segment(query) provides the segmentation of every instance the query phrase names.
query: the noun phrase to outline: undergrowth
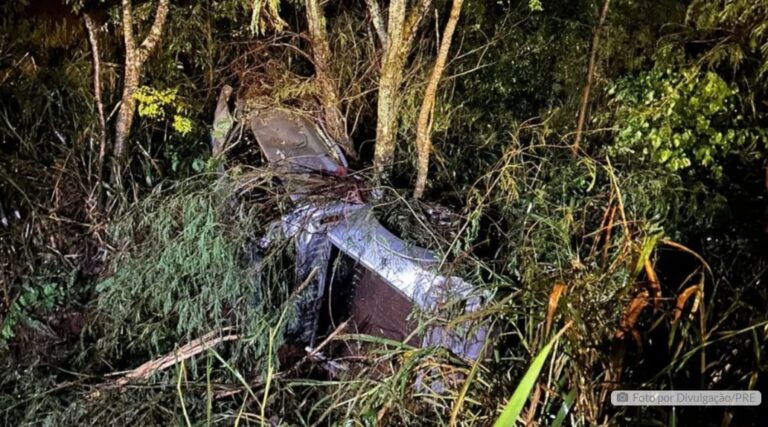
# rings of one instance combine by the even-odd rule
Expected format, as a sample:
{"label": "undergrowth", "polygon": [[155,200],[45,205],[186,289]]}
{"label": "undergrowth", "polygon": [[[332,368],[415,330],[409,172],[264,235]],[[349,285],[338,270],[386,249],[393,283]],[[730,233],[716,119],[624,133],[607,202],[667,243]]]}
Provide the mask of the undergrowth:
{"label": "undergrowth", "polygon": [[[399,223],[412,241],[429,245],[445,258],[443,272],[465,278],[489,299],[471,318],[489,326],[485,356],[475,362],[462,360],[440,348],[415,348],[380,338],[340,333],[316,353],[308,353],[297,366],[281,366],[278,356],[283,328],[290,317],[294,284],[291,240],[277,239],[264,250],[256,242],[288,202],[272,188],[272,176],[264,170],[232,171],[224,178],[197,177],[155,193],[116,223],[109,233],[116,255],[105,280],[100,282],[79,350],[68,354],[66,369],[34,361],[4,379],[0,396],[5,418],[30,423],[96,425],[106,421],[121,425],[205,424],[370,425],[486,425],[492,423],[539,350],[567,323],[572,324],[553,348],[521,417],[580,425],[613,423],[626,414],[604,406],[605,395],[619,382],[666,388],[683,378],[695,377],[707,385],[754,388],[752,377],[722,377],[732,338],[760,331],[764,323],[733,317],[736,305],[721,319],[705,317],[716,298],[722,305],[732,300],[710,284],[709,266],[670,239],[662,227],[666,219],[679,215],[680,206],[656,203],[684,190],[660,183],[640,170],[618,172],[607,159],[574,158],[565,148],[534,144],[536,132],[524,145],[515,137],[494,166],[468,189],[458,223],[448,230],[433,228],[416,206],[396,192],[386,190],[376,209],[384,217],[408,219]],[[663,245],[693,260],[690,278],[659,284],[655,265]],[[179,358],[167,368],[126,383],[119,383],[120,372],[168,353]],[[444,310],[416,315],[420,326],[437,323],[455,327],[461,318]],[[228,340],[186,357],[186,344],[211,332]],[[364,341],[369,352],[353,357],[335,354],[333,348]],[[667,352],[647,356],[638,345],[649,338],[668,343]],[[702,360],[711,361],[703,372],[698,369]]]}
{"label": "undergrowth", "polygon": [[[250,335],[261,329],[260,323],[272,307],[280,307],[280,296],[289,292],[286,282],[277,270],[281,264],[270,265],[266,270],[255,271],[253,265],[248,265],[243,253],[248,243],[261,233],[271,218],[259,206],[240,203],[233,195],[233,186],[223,181],[208,183],[209,179],[192,179],[174,188],[171,195],[167,189],[152,195],[138,207],[115,224],[112,234],[118,255],[114,260],[114,273],[96,286],[98,294],[94,325],[99,331],[98,347],[104,352],[118,355],[127,349],[153,356],[167,352],[178,342],[200,336],[215,329],[230,325]],[[119,326],[129,324],[131,328]]]}

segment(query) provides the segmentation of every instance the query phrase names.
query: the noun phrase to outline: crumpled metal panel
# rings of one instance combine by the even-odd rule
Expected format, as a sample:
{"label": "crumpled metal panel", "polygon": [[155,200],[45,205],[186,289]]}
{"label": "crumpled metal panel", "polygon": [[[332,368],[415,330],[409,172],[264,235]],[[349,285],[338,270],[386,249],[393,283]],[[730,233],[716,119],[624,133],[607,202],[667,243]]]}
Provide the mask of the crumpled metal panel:
{"label": "crumpled metal panel", "polygon": [[[464,313],[470,313],[479,309],[482,301],[480,295],[472,295],[473,287],[459,278],[453,277],[446,278],[437,272],[438,260],[432,251],[408,244],[381,225],[371,213],[369,206],[355,211],[328,230],[328,238],[340,250],[378,275],[423,311],[434,313],[439,312],[446,302],[464,300]],[[434,326],[428,329],[422,341],[422,346],[441,346],[449,349],[457,355],[474,360],[480,356],[487,329],[483,326],[468,321],[451,330],[438,326]]]}
{"label": "crumpled metal panel", "polygon": [[305,286],[304,290],[297,295],[294,305],[295,314],[286,325],[285,337],[290,341],[314,346],[318,327],[319,311],[323,297],[330,259],[331,243],[327,236],[327,230],[329,225],[324,223],[327,217],[335,217],[347,211],[360,209],[363,205],[355,205],[343,203],[335,204],[312,204],[301,207],[282,217],[282,223],[283,233],[286,237],[294,239],[296,255],[296,280]]}
{"label": "crumpled metal panel", "polygon": [[[285,216],[282,223],[284,235],[295,239],[297,259],[297,280],[303,284],[312,272],[316,271],[295,303],[296,315],[286,328],[286,338],[312,346],[315,342],[320,307],[329,266],[331,245],[379,276],[394,289],[413,302],[418,309],[437,314],[448,301],[464,301],[464,313],[476,312],[481,306],[481,296],[472,294],[474,287],[457,277],[446,278],[437,272],[438,259],[432,251],[405,243],[380,224],[367,205],[357,205],[340,202],[305,206]],[[473,360],[479,358],[487,330],[484,326],[469,321],[449,330],[441,326],[429,327],[422,340],[422,346],[441,346],[449,349],[456,355]]]}
{"label": "crumpled metal panel", "polygon": [[[437,270],[439,261],[433,252],[407,243],[393,234],[379,223],[368,205],[346,203],[339,201],[303,205],[283,217],[280,224],[285,237],[295,238],[297,282],[305,286],[295,302],[296,316],[287,324],[285,335],[288,340],[313,346],[316,339],[320,306],[323,299],[332,245],[378,276],[413,303],[416,308],[432,313],[441,312],[448,302],[464,301],[463,313],[470,313],[479,309],[482,303],[481,296],[473,294],[474,288],[459,278],[441,276]],[[258,111],[251,116],[249,124],[265,156],[272,166],[283,169],[287,173],[324,173],[338,175],[346,174],[347,162],[339,148],[305,117],[282,110]],[[487,330],[485,325],[474,322],[466,322],[451,329],[438,325],[431,326],[422,337],[422,346],[441,346],[449,349],[459,356],[473,360],[480,357]],[[298,193],[292,199],[301,202],[302,198]]]}
{"label": "crumpled metal panel", "polygon": [[259,111],[250,117],[250,126],[264,155],[272,166],[282,168],[291,173],[309,173],[346,174],[347,162],[339,148],[328,139],[314,124],[305,117],[282,110]]}
{"label": "crumpled metal panel", "polygon": [[432,252],[416,246],[408,244],[393,234],[378,222],[371,211],[370,207],[366,206],[345,217],[329,230],[328,234],[332,243],[345,253],[382,277],[407,297],[418,300],[423,292],[435,278],[435,274],[425,269],[424,266],[436,264],[438,261]]}
{"label": "crumpled metal panel", "polygon": [[[422,347],[438,346],[450,349],[453,353],[466,359],[475,360],[481,357],[485,339],[488,332],[487,324],[477,321],[465,321],[450,329],[439,325],[428,328],[422,341]],[[440,312],[444,304],[450,302],[464,301],[464,315],[480,310],[485,296],[474,293],[474,287],[457,277],[448,277],[438,276],[431,285],[427,293],[422,299],[425,303],[420,307],[429,312],[436,313]]]}

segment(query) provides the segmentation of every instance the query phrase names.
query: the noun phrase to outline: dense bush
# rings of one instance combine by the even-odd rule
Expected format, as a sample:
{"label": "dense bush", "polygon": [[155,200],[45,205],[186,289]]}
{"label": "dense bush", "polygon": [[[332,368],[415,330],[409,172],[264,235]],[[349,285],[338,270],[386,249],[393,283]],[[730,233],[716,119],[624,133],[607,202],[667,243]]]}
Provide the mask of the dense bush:
{"label": "dense bush", "polygon": [[611,156],[632,158],[637,161],[648,161],[666,168],[673,172],[683,171],[692,167],[698,172],[711,173],[718,179],[722,178],[724,161],[731,155],[749,159],[762,157],[768,131],[764,128],[756,126],[745,107],[737,85],[730,85],[714,72],[695,69],[682,69],[674,65],[666,65],[662,62],[651,71],[619,81],[609,92],[616,111],[613,122],[617,129],[616,138],[607,151]]}

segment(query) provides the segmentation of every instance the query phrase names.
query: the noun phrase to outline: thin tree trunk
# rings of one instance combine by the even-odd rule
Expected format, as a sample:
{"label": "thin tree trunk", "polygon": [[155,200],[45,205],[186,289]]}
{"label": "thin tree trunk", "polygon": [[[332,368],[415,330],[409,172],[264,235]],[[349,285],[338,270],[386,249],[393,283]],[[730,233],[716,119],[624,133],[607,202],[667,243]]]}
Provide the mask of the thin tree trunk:
{"label": "thin tree trunk", "polygon": [[365,0],[370,13],[373,26],[378,36],[382,46],[382,50],[385,51],[387,50],[388,42],[388,37],[386,29],[384,24],[384,20],[377,0]]}
{"label": "thin tree trunk", "polygon": [[123,167],[126,161],[127,153],[127,145],[135,112],[135,102],[134,95],[139,86],[142,68],[148,58],[159,44],[169,9],[169,0],[159,0],[155,14],[155,18],[148,34],[138,47],[135,42],[133,31],[132,0],[122,0],[122,19],[125,48],[126,52],[123,91],[117,121],[113,156],[116,168],[113,172],[113,180],[119,185]]}
{"label": "thin tree trunk", "polygon": [[402,73],[398,68],[396,54],[402,41],[402,29],[405,18],[405,0],[392,0],[390,4],[387,34],[389,42],[383,53],[383,58],[380,75],[377,108],[376,142],[374,156],[374,172],[377,180],[386,180],[390,168],[394,160],[396,121],[396,101]]}
{"label": "thin tree trunk", "polygon": [[388,42],[383,58],[379,84],[377,116],[376,142],[374,156],[374,173],[378,181],[386,180],[394,162],[394,156],[396,139],[397,121],[400,103],[400,89],[406,60],[414,40],[417,28],[432,0],[419,0],[406,17],[405,0],[392,0],[389,10],[389,16],[387,32]]}
{"label": "thin tree trunk", "polygon": [[[133,95],[138,84],[138,79],[134,77],[138,67],[138,58],[136,52],[136,47],[133,34],[133,27],[132,4],[131,0],[122,0],[122,16],[123,34],[125,49],[124,77],[123,90],[121,98],[121,103],[117,118],[115,140],[113,156],[116,163],[119,165],[123,164],[127,151],[126,146],[126,142],[129,136],[134,112],[134,104]],[[113,172],[119,172],[119,166],[117,170]],[[118,177],[113,175],[116,180]]]}
{"label": "thin tree trunk", "polygon": [[127,154],[127,140],[128,140],[135,113],[135,102],[134,95],[139,86],[141,67],[131,55],[126,56],[123,89],[121,100],[121,105],[118,114],[116,128],[116,134],[114,150],[114,156],[116,161],[122,165],[125,162]]}
{"label": "thin tree trunk", "polygon": [[339,108],[339,100],[336,87],[330,71],[331,54],[328,39],[324,12],[319,0],[306,0],[307,18],[312,46],[312,51],[316,77],[321,93],[322,113],[327,131],[332,138],[337,141],[350,156],[356,157],[355,149],[347,134],[345,120]]}
{"label": "thin tree trunk", "polygon": [[421,198],[425,190],[429,166],[429,159],[431,148],[431,133],[433,113],[438,85],[444,71],[453,36],[460,14],[463,0],[453,0],[450,15],[443,34],[435,64],[429,79],[417,122],[416,139],[416,145],[418,153],[417,179],[414,191],[414,198]]}
{"label": "thin tree trunk", "polygon": [[107,141],[107,135],[105,114],[103,105],[100,72],[101,67],[100,52],[96,23],[90,14],[85,13],[83,17],[87,32],[92,53],[94,100],[98,116],[99,134],[99,146],[97,166],[96,197],[99,209],[103,203],[102,190],[103,186],[102,184]]}
{"label": "thin tree trunk", "polygon": [[590,51],[590,55],[586,80],[582,95],[575,134],[574,142],[571,147],[574,154],[579,151],[582,138],[583,129],[586,121],[587,112],[591,88],[593,81],[596,64],[601,32],[605,22],[609,8],[610,0],[604,0],[601,12],[597,26],[594,30]]}
{"label": "thin tree trunk", "polygon": [[387,68],[383,67],[379,87],[377,111],[376,142],[374,156],[374,172],[378,180],[386,180],[390,169],[394,161],[395,141],[395,135],[397,124],[397,102],[398,90],[400,82],[399,75],[400,73],[395,70],[386,72]]}

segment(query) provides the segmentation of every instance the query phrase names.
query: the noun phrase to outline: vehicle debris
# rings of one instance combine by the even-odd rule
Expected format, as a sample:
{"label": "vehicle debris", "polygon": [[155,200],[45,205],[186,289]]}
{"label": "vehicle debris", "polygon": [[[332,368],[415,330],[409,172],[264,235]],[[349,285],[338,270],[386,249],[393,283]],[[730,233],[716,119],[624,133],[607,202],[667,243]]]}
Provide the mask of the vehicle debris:
{"label": "vehicle debris", "polygon": [[[467,360],[475,360],[480,357],[488,326],[472,321],[466,321],[452,328],[442,325],[428,325],[421,333],[412,319],[414,312],[443,313],[449,302],[462,301],[461,314],[469,314],[481,308],[483,297],[470,284],[457,277],[446,277],[438,273],[440,260],[434,252],[405,242],[384,227],[375,217],[372,206],[364,202],[360,194],[344,197],[330,197],[322,201],[310,200],[301,188],[291,188],[291,197],[298,207],[284,215],[275,226],[283,237],[294,239],[296,256],[296,283],[308,282],[298,296],[294,306],[295,316],[286,327],[285,338],[288,343],[303,348],[312,348],[323,333],[321,321],[329,317],[345,317],[356,332],[395,340],[422,347],[440,346]],[[348,176],[348,164],[341,149],[311,119],[295,112],[279,109],[253,111],[243,121],[254,136],[270,167],[276,170],[281,180],[289,180],[292,175],[343,177]],[[260,244],[266,247],[270,239],[268,235]],[[331,313],[324,313],[326,306]]]}

